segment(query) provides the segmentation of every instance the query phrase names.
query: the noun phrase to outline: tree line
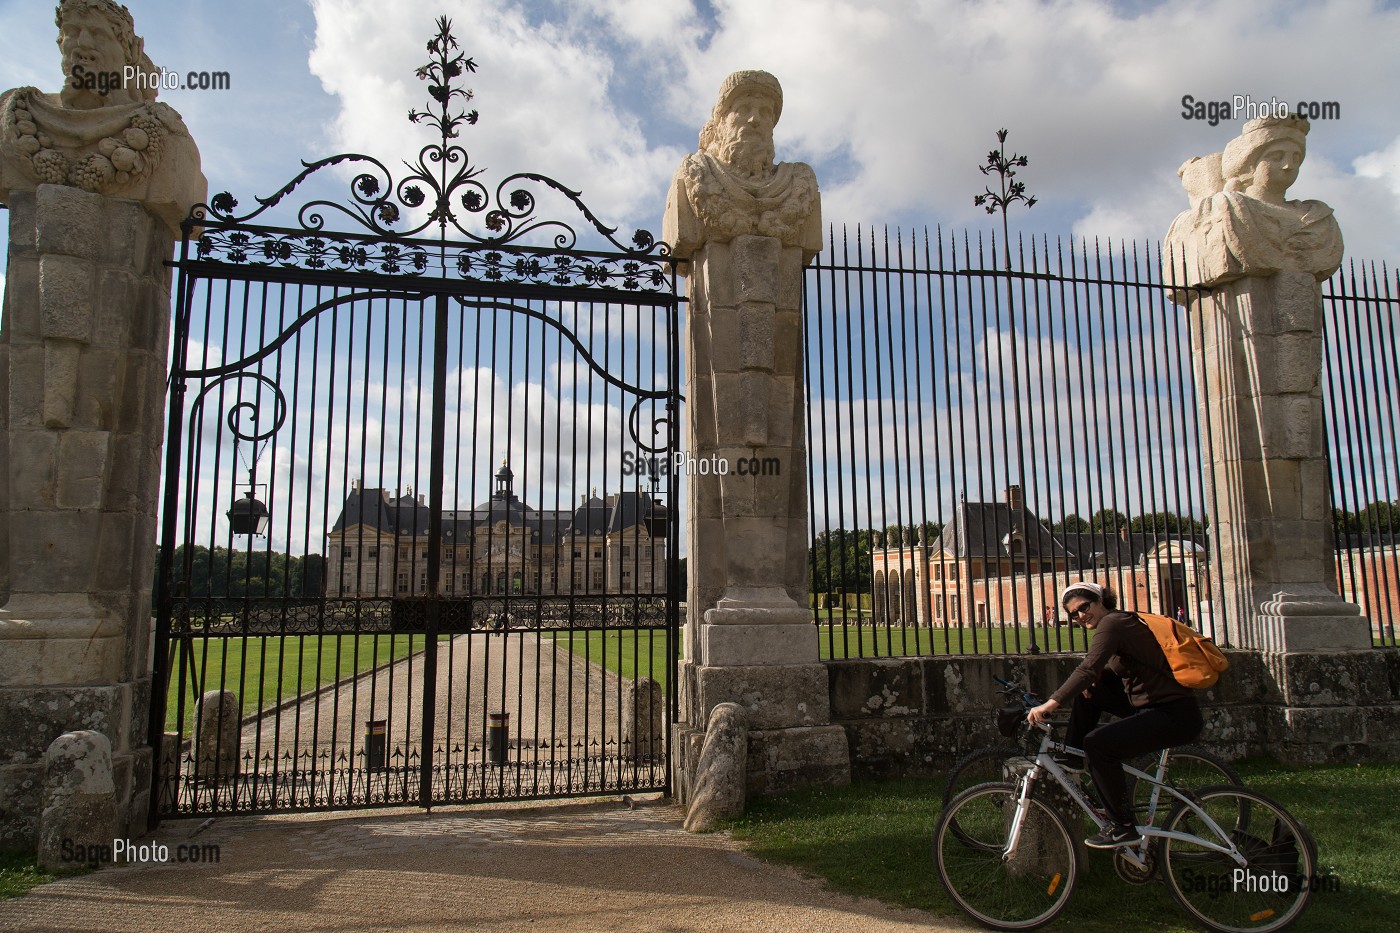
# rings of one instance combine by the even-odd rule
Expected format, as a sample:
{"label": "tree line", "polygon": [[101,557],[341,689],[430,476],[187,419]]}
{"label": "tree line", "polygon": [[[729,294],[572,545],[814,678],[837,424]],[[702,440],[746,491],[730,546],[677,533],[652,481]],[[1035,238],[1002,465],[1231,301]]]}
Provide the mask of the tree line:
{"label": "tree line", "polygon": [[[298,557],[275,551],[252,551],[215,547],[211,549],[197,545],[182,545],[175,550],[172,582],[174,595],[182,597],[211,598],[318,598],[324,594],[326,561],[322,554],[310,554]],[[159,587],[159,549],[155,573],[155,592]]]}
{"label": "tree line", "polygon": [[1339,534],[1386,534],[1391,535],[1400,533],[1400,499],[1390,501],[1376,500],[1356,512],[1352,512],[1342,509],[1333,509],[1334,530]]}

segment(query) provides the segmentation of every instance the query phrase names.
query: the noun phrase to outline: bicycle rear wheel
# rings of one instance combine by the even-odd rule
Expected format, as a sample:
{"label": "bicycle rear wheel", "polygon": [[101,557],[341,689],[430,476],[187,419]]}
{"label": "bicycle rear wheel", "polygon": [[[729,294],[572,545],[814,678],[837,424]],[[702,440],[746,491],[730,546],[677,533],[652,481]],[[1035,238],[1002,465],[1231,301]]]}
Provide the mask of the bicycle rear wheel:
{"label": "bicycle rear wheel", "polygon": [[1031,930],[1050,922],[1067,906],[1077,881],[1077,865],[1073,841],[1063,819],[1041,802],[1031,797],[1015,853],[1003,858],[1017,806],[1018,787],[1008,783],[990,783],[964,790],[946,807],[934,832],[933,855],[938,874],[951,899],[974,920],[998,930]]}
{"label": "bicycle rear wheel", "polygon": [[[1193,918],[1219,933],[1269,933],[1287,927],[1301,915],[1310,898],[1310,881],[1316,874],[1315,854],[1307,830],[1278,804],[1247,787],[1217,786],[1195,790],[1198,804],[1227,835],[1246,860],[1242,867],[1227,855],[1215,852],[1200,843],[1165,837],[1160,850],[1161,872],[1174,898]],[[1179,801],[1163,828],[1223,845],[1225,841],[1193,810]]]}
{"label": "bicycle rear wheel", "polygon": [[[1202,787],[1222,785],[1240,786],[1242,782],[1238,774],[1229,763],[1215,754],[1195,746],[1182,746],[1171,749],[1168,757],[1166,782],[1180,791],[1194,791]],[[1152,799],[1155,786],[1148,782],[1134,779],[1132,791],[1134,810],[1139,825],[1156,825],[1163,814],[1169,814],[1177,800],[1168,794],[1158,791],[1155,806]],[[1153,753],[1134,761],[1133,765],[1148,774],[1154,774],[1159,756]]]}

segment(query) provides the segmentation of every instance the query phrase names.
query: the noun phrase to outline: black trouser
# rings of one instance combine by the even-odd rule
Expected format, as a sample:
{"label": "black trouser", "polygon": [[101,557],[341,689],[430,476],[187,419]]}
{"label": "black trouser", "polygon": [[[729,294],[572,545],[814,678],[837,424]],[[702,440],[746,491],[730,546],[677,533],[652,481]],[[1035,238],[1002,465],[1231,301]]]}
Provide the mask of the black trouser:
{"label": "black trouser", "polygon": [[[1131,705],[1120,678],[1111,671],[1105,670],[1087,698],[1081,694],[1075,698],[1065,740],[1065,744],[1084,749],[1089,771],[1109,817],[1122,826],[1134,823],[1125,774],[1121,767],[1124,761],[1146,753],[1192,741],[1200,734],[1204,724],[1197,700],[1191,697],[1139,708]],[[1097,723],[1104,712],[1121,718],[1101,726]]]}

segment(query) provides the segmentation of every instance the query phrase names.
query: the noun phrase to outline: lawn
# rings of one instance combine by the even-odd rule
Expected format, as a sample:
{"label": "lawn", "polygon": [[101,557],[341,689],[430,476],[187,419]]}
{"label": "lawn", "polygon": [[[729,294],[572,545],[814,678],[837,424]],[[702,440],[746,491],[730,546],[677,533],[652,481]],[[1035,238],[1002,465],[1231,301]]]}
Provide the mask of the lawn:
{"label": "lawn", "polygon": [[[939,809],[936,778],[857,783],[845,788],[811,790],[778,797],[753,799],[745,816],[730,828],[757,856],[797,867],[823,878],[837,890],[948,916],[963,916],[945,895],[934,870],[930,852],[932,833]],[[1294,768],[1263,760],[1239,764],[1245,783],[1282,803],[1311,828],[1319,846],[1322,875],[1336,878],[1336,889],[1317,891],[1295,930],[1345,930],[1349,933],[1390,933],[1400,928],[1400,874],[1396,868],[1394,841],[1400,833],[1400,809],[1393,804],[1400,789],[1400,764],[1348,765]],[[1115,877],[1109,853],[1092,852],[1070,908],[1048,929],[1092,933],[1177,933],[1196,929],[1160,884],[1131,887]]]}
{"label": "lawn", "polygon": [[[856,616],[852,614],[844,626],[838,618],[832,623],[823,620],[817,625],[820,655],[824,659],[963,654],[1021,654],[1029,651],[1032,632],[1028,627],[984,628],[926,628],[877,625],[867,620],[858,629]],[[1058,629],[1037,627],[1034,632],[1036,646],[1045,651],[1082,651],[1088,648],[1083,630],[1077,630],[1071,642],[1069,627],[1062,626]]]}
{"label": "lawn", "polygon": [[34,887],[55,880],[56,876],[52,875],[37,867],[37,861],[32,853],[10,852],[0,854],[0,900],[21,896]]}
{"label": "lawn", "polygon": [[576,654],[624,678],[650,677],[662,686],[663,691],[670,692],[670,665],[667,654],[668,646],[665,630],[655,629],[627,630],[553,632],[555,643],[565,645]]}
{"label": "lawn", "polygon": [[192,639],[193,678],[189,670],[189,659],[178,650],[174,662],[182,667],[172,670],[166,717],[166,730],[175,732],[180,714],[178,703],[184,673],[184,734],[189,735],[193,727],[196,700],[202,691],[226,689],[237,693],[244,716],[362,672],[422,649],[422,636],[377,634],[373,635],[311,635]]}

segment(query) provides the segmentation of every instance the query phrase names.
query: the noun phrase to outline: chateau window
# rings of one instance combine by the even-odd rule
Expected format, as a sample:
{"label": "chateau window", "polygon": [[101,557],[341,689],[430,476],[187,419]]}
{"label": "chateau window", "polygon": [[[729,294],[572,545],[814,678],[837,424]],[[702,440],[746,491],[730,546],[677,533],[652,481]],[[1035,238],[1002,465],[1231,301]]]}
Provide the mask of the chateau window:
{"label": "chateau window", "polygon": [[342,549],[342,557],[354,557],[354,550],[352,546],[344,546]]}
{"label": "chateau window", "polygon": [[378,553],[378,548],[368,548],[366,554],[367,559],[377,559]]}

